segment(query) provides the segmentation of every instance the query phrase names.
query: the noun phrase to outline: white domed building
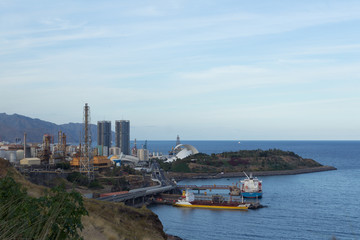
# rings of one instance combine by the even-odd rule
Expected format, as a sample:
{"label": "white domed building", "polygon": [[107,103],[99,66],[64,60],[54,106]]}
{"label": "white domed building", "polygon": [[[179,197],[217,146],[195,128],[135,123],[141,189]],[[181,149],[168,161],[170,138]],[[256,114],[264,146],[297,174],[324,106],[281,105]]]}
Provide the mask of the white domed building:
{"label": "white domed building", "polygon": [[170,162],[174,161],[178,159],[183,159],[189,156],[199,153],[199,152],[194,146],[187,144],[179,144],[174,148],[174,152],[178,152],[177,153],[176,155],[172,157],[167,159],[166,162]]}

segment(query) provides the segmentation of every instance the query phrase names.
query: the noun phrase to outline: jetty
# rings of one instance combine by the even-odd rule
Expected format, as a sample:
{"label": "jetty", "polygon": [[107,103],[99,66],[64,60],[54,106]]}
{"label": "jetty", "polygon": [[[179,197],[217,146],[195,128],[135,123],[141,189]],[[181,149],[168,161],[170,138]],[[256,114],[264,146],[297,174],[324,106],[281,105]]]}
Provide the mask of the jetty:
{"label": "jetty", "polygon": [[191,189],[192,190],[197,190],[199,194],[201,190],[210,190],[210,191],[214,189],[229,189],[230,191],[231,186],[227,185],[217,185],[213,184],[215,185],[203,185],[199,186],[195,185],[177,185],[177,189],[178,188],[181,190]]}

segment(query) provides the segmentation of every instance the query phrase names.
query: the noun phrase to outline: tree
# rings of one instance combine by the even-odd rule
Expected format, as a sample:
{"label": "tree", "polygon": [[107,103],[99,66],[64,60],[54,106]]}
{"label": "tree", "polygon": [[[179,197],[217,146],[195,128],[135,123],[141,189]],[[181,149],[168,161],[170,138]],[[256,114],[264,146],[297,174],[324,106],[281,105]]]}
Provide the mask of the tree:
{"label": "tree", "polygon": [[81,222],[81,217],[88,214],[83,204],[82,196],[78,193],[74,191],[66,193],[64,186],[56,187],[45,193],[44,197],[36,198],[29,197],[26,193],[26,189],[9,176],[7,176],[0,180],[0,239],[81,239],[78,230],[82,230],[83,226]]}

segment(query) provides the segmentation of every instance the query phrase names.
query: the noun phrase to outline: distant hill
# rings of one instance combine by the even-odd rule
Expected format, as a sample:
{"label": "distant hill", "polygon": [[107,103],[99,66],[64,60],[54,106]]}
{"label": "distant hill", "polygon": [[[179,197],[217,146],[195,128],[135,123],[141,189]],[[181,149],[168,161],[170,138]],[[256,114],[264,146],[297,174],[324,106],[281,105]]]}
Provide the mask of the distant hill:
{"label": "distant hill", "polygon": [[[16,114],[10,115],[4,113],[0,113],[0,141],[16,142],[15,141],[16,138],[21,138],[22,140],[25,132],[27,133],[27,142],[42,142],[43,134],[49,134],[54,136],[54,142],[57,142],[57,136],[59,130],[66,134],[68,143],[78,143],[80,138],[80,132],[83,132],[83,123],[71,123],[58,125],[50,122],[37,119],[30,118],[25,116]],[[97,141],[97,126],[92,123],[90,129],[93,142]]]}

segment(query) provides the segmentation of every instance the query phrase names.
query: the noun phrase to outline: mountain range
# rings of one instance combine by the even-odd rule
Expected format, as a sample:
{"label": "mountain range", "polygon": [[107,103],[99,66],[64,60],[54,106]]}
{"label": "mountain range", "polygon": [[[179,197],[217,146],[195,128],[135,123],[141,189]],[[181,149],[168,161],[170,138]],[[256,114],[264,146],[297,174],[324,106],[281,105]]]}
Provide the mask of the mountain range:
{"label": "mountain range", "polygon": [[[43,136],[44,134],[48,134],[54,136],[54,142],[57,142],[58,131],[61,131],[66,134],[68,144],[69,143],[79,143],[80,139],[80,133],[84,133],[83,127],[83,123],[70,123],[58,125],[57,124],[35,118],[35,119],[28,117],[22,115],[16,114],[9,115],[5,113],[0,113],[0,141],[15,142],[16,138],[23,139],[25,131],[27,134],[27,142],[33,142],[38,143],[42,142]],[[97,125],[91,123],[90,127],[92,142],[97,142]]]}

